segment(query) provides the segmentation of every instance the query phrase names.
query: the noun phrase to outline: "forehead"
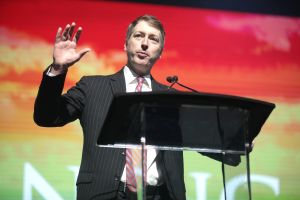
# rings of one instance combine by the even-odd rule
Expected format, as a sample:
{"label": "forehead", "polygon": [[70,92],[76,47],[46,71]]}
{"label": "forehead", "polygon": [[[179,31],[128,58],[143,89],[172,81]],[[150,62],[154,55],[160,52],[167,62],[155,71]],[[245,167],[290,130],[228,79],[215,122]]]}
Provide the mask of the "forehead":
{"label": "forehead", "polygon": [[133,29],[133,33],[137,32],[141,32],[149,34],[158,35],[156,36],[161,36],[161,34],[160,30],[150,25],[148,22],[144,21],[139,21],[141,22],[138,22],[136,26]]}

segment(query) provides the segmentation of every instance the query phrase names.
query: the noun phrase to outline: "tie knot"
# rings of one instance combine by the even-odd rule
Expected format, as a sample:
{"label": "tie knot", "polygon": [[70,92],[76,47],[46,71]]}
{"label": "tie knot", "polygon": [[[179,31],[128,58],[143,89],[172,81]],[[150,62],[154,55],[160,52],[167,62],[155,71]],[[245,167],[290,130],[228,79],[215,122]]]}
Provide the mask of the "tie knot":
{"label": "tie knot", "polygon": [[137,81],[138,83],[136,88],[136,92],[141,92],[142,90],[142,86],[145,79],[143,78],[145,77],[137,77]]}
{"label": "tie knot", "polygon": [[139,83],[143,83],[144,81],[144,77],[137,77],[138,84]]}

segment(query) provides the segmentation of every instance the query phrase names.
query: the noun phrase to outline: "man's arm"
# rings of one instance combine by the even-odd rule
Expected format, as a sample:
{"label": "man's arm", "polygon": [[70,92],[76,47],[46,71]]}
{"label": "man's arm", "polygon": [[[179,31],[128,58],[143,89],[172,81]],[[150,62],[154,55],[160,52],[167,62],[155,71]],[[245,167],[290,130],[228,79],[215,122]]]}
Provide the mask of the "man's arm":
{"label": "man's arm", "polygon": [[53,62],[46,70],[43,75],[43,77],[35,103],[34,112],[34,121],[41,126],[61,126],[76,119],[79,115],[82,108],[83,100],[85,96],[84,91],[86,90],[82,80],[66,94],[61,96],[68,68],[81,59],[90,49],[86,48],[76,53],[76,47],[82,31],[80,26],[72,38],[75,26],[75,22],[70,25],[68,23],[63,32],[60,26],[58,30],[56,36],[53,53]]}
{"label": "man's arm", "polygon": [[67,94],[61,95],[66,75],[67,74],[62,74],[52,77],[46,75],[47,69],[44,73],[43,77],[34,106],[34,120],[37,125],[47,127],[62,126],[69,122],[76,120],[80,115],[84,107],[86,94],[88,90],[86,84],[85,78],[82,78],[75,86],[68,90]]}

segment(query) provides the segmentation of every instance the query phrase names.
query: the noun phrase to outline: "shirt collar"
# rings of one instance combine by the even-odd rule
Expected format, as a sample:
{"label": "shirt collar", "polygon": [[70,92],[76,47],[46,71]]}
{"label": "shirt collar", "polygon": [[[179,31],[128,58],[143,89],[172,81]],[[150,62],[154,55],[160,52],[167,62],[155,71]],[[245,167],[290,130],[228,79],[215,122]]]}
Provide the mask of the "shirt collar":
{"label": "shirt collar", "polygon": [[[124,70],[125,81],[126,85],[133,84],[131,83],[136,83],[137,80],[135,79],[139,76],[127,66],[125,66],[123,72]],[[151,77],[149,73],[148,75],[142,76],[144,77],[146,81],[143,83],[146,84],[149,88],[153,88],[151,86]]]}

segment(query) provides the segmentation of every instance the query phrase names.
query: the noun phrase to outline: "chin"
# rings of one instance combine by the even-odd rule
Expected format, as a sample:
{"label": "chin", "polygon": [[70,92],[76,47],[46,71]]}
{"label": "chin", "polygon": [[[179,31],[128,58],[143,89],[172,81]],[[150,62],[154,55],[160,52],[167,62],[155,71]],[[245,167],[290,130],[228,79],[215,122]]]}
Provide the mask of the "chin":
{"label": "chin", "polygon": [[152,67],[153,63],[149,60],[131,59],[132,60],[128,60],[128,62],[127,66],[133,71],[137,74],[141,76],[147,75],[150,74],[150,71]]}
{"label": "chin", "polygon": [[141,76],[142,76],[146,75],[150,73],[148,70],[144,70],[136,69],[135,72],[137,74]]}
{"label": "chin", "polygon": [[149,67],[144,65],[138,65],[140,66],[133,67],[133,71],[137,74],[142,76],[146,75],[150,73],[150,71],[151,67],[149,70]]}

